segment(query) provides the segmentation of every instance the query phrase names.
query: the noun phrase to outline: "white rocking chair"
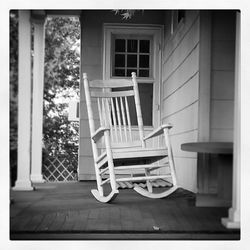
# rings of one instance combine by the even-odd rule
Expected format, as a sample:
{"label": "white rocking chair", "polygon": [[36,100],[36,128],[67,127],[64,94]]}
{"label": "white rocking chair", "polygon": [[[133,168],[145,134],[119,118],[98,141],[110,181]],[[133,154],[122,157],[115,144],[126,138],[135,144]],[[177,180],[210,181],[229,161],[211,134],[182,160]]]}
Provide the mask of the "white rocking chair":
{"label": "white rocking chair", "polygon": [[[151,198],[162,198],[168,196],[178,188],[176,178],[175,168],[171,145],[169,138],[169,130],[172,126],[169,124],[162,125],[157,129],[144,137],[144,131],[136,73],[132,73],[132,80],[119,79],[117,80],[100,80],[88,81],[87,74],[83,72],[83,78],[90,131],[97,185],[97,189],[91,190],[92,193],[97,200],[101,202],[109,202],[115,198],[119,192],[117,186],[117,182],[130,182],[135,183],[139,181],[146,182],[147,190],[137,185],[134,188],[135,191],[144,196]],[[166,147],[148,147],[146,142],[151,138],[158,136],[164,134]],[[158,179],[166,179],[170,185],[167,190],[156,193],[154,192],[152,182]],[[131,125],[129,98],[133,99],[136,111],[138,127],[136,128]],[[160,174],[155,170],[160,168],[169,168],[168,174]],[[104,185],[109,183],[111,190],[108,195],[104,195]],[[94,110],[98,110],[99,116],[98,129],[94,128],[97,119],[94,115]],[[131,174],[124,177],[120,177],[119,172],[131,171]],[[138,134],[137,138],[134,133]],[[138,177],[138,170],[140,174]]]}

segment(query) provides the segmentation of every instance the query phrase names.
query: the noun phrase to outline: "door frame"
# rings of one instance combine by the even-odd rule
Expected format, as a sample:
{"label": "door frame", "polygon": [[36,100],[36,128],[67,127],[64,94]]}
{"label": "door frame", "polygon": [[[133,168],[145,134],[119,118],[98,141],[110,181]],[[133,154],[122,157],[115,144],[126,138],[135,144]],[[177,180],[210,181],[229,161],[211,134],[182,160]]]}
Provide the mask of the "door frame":
{"label": "door frame", "polygon": [[152,122],[153,127],[158,127],[160,124],[160,112],[161,96],[162,70],[162,50],[161,48],[163,36],[163,25],[155,25],[133,24],[124,24],[104,23],[103,26],[103,79],[111,79],[111,57],[112,53],[111,48],[111,43],[112,35],[129,34],[133,35],[152,36],[153,38],[153,48],[152,77],[144,78],[138,78],[138,82],[145,83],[153,83],[153,101]]}

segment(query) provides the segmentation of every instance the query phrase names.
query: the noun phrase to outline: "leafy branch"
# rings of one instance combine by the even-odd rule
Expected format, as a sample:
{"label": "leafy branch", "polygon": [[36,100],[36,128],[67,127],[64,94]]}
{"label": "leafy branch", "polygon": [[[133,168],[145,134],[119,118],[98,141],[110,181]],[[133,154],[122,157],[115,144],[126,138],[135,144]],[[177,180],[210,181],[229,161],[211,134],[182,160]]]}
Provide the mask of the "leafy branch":
{"label": "leafy branch", "polygon": [[121,18],[127,20],[132,18],[135,14],[135,12],[141,11],[139,10],[134,10],[130,9],[122,10],[116,10],[118,9],[112,11],[116,12],[115,13],[115,15],[120,15],[123,17]]}

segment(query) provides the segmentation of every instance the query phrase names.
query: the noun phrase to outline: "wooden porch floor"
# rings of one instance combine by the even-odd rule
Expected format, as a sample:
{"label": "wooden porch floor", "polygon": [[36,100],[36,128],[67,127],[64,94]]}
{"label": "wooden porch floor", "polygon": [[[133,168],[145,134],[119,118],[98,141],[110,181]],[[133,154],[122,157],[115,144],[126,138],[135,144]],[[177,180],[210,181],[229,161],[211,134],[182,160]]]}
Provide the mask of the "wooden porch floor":
{"label": "wooden porch floor", "polygon": [[119,194],[115,201],[109,204],[103,204],[95,200],[90,192],[91,188],[95,187],[95,182],[77,182],[73,183],[48,183],[36,185],[36,191],[11,191],[11,197],[13,201],[10,206],[10,239],[89,239],[190,239],[221,239],[236,240],[240,239],[240,230],[229,230],[222,226],[220,221],[222,217],[227,217],[228,213],[228,208],[195,207],[194,203],[195,199],[194,194],[182,189],[178,189],[175,193],[168,197],[163,199],[152,200],[141,196],[131,189],[121,189]]}

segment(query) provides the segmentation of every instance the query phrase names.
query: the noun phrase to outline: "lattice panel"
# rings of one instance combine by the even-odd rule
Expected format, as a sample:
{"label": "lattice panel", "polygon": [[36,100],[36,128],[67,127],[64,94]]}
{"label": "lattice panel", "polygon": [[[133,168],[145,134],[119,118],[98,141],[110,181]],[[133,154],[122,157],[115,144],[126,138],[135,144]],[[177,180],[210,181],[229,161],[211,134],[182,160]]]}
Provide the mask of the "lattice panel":
{"label": "lattice panel", "polygon": [[43,175],[44,179],[48,182],[64,182],[73,181],[77,180],[77,175],[76,171],[73,170],[77,168],[77,162],[74,160],[69,160],[68,157],[58,156],[54,156],[56,157],[48,157],[44,160],[43,165]]}

